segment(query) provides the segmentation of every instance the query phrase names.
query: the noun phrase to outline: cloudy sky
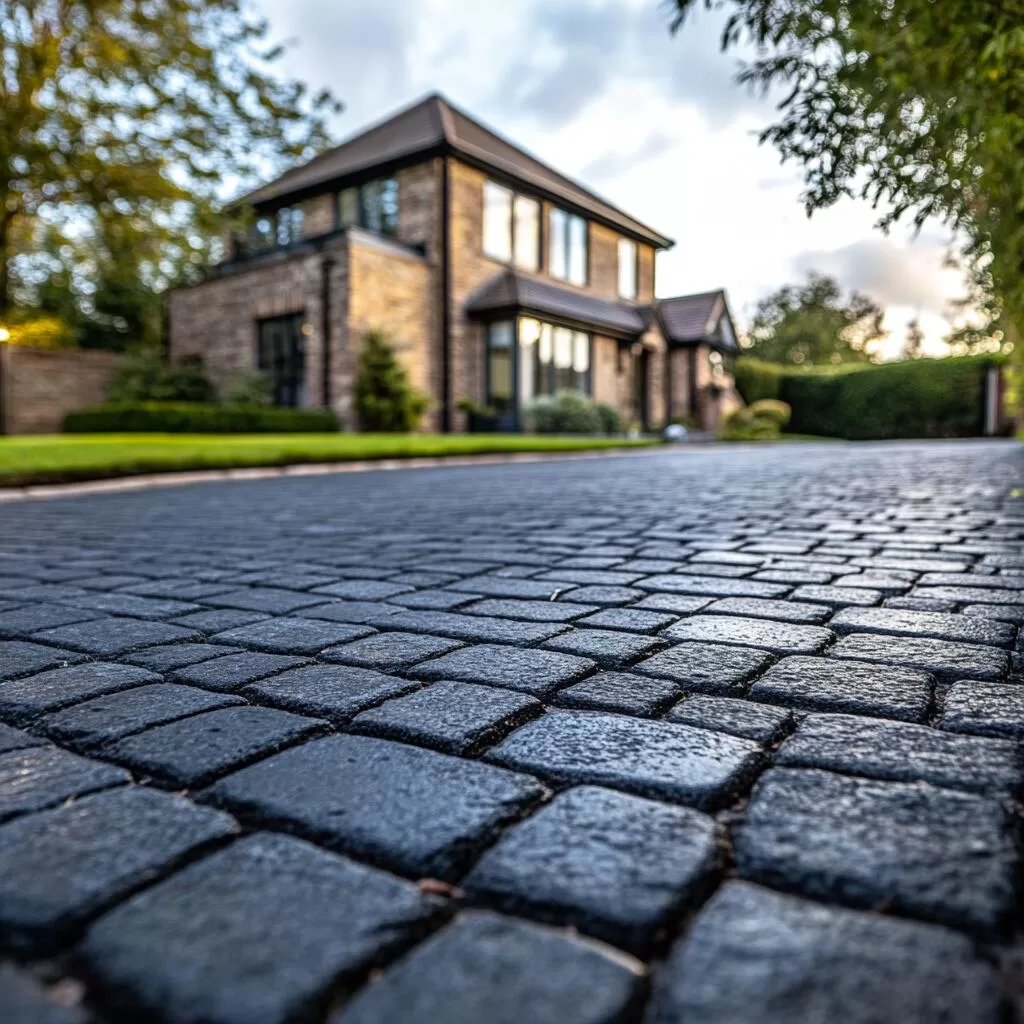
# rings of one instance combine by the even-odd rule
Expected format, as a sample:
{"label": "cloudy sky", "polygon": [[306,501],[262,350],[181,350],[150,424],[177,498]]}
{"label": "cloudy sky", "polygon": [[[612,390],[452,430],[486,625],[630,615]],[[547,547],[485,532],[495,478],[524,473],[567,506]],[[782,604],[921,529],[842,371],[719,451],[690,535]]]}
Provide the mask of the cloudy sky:
{"label": "cloudy sky", "polygon": [[938,225],[913,239],[908,228],[886,236],[873,227],[878,215],[867,204],[850,200],[808,219],[799,201],[801,181],[796,167],[781,165],[774,149],[757,145],[756,132],[773,117],[772,102],[735,85],[736,57],[719,53],[717,18],[701,11],[674,39],[668,32],[668,11],[656,0],[326,0],[254,0],[271,22],[275,37],[295,41],[284,62],[285,69],[316,88],[326,84],[346,105],[335,126],[339,139],[431,91],[440,91],[468,112],[677,241],[675,248],[658,256],[658,293],[663,296],[727,287],[736,318],[745,324],[760,296],[815,269],[834,274],[845,287],[863,290],[885,306],[891,336],[885,354],[897,353],[909,319],[919,317],[932,352],[941,353],[949,300],[962,290],[955,274],[942,268],[947,237]]}

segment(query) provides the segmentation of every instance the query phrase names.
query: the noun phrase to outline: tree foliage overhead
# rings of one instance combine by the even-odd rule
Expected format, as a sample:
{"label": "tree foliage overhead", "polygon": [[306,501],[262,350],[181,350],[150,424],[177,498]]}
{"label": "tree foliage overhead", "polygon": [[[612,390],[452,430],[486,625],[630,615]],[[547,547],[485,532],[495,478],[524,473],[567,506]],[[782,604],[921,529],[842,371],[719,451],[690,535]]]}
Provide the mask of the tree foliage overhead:
{"label": "tree foliage overhead", "polygon": [[907,215],[919,226],[929,217],[940,218],[966,240],[965,255],[973,276],[990,301],[988,312],[1012,338],[1024,320],[1024,47],[1024,0],[675,0],[677,28],[695,7],[727,10],[722,48],[753,46],[756,55],[742,66],[740,81],[759,87],[783,90],[778,119],[760,135],[804,168],[808,212],[831,205],[843,196],[859,196],[883,207],[882,225],[887,227]]}
{"label": "tree foliage overhead", "polygon": [[152,312],[152,295],[176,281],[191,279],[208,264],[217,222],[216,205],[226,186],[240,187],[276,171],[283,162],[307,158],[328,142],[326,119],[338,106],[329,93],[307,96],[304,85],[278,77],[272,68],[282,49],[268,45],[266,23],[252,15],[248,0],[0,0],[0,317],[14,319],[38,308],[88,320],[98,329],[133,335]]}
{"label": "tree foliage overhead", "polygon": [[883,310],[869,298],[856,292],[845,298],[836,280],[825,275],[811,273],[803,284],[785,286],[758,302],[745,343],[748,354],[767,362],[800,365],[829,365],[871,361],[879,343],[887,336],[882,324]]}

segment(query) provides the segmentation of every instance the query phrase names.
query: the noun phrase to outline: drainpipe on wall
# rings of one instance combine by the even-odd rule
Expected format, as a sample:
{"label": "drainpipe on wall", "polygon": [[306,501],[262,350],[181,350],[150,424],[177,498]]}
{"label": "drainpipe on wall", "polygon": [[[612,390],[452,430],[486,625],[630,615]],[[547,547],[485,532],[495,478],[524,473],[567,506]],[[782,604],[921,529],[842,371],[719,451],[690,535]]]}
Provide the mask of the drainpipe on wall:
{"label": "drainpipe on wall", "polygon": [[335,262],[332,256],[325,254],[321,261],[321,324],[322,364],[322,402],[323,408],[329,410],[331,406],[331,342],[330,319],[330,278]]}
{"label": "drainpipe on wall", "polygon": [[450,391],[450,298],[451,278],[450,255],[450,195],[449,157],[445,154],[442,158],[441,205],[442,231],[441,244],[441,314],[440,318],[441,336],[441,431],[448,434],[451,430]]}

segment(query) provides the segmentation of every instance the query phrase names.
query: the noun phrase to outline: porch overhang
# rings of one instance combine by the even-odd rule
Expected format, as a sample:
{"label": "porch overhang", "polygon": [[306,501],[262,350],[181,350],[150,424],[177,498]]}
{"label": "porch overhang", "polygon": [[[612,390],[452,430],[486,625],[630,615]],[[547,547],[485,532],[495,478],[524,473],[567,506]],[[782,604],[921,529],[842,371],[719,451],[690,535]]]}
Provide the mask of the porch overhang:
{"label": "porch overhang", "polygon": [[482,286],[466,305],[467,314],[477,320],[490,321],[516,316],[533,316],[554,324],[627,341],[638,340],[650,324],[650,312],[647,308],[601,299],[508,270],[500,273]]}

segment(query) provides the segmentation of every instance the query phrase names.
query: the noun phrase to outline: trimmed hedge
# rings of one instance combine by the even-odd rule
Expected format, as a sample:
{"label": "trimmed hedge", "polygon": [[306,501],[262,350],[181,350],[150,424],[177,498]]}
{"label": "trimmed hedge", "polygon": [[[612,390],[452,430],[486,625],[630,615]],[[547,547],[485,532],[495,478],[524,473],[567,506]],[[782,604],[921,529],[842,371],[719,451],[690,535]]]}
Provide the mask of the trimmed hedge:
{"label": "trimmed hedge", "polygon": [[299,409],[190,403],[139,402],[101,405],[70,413],[63,419],[63,433],[185,433],[210,434],[285,433],[323,433],[336,432],[341,428],[337,416],[329,410]]}
{"label": "trimmed hedge", "polygon": [[877,364],[859,364],[801,369],[744,358],[737,360],[735,374],[737,389],[748,404],[768,399],[786,402],[793,410],[786,432],[861,440],[912,438],[970,437],[983,434],[986,372],[1002,361],[994,355],[981,355],[940,359],[927,359]]}

